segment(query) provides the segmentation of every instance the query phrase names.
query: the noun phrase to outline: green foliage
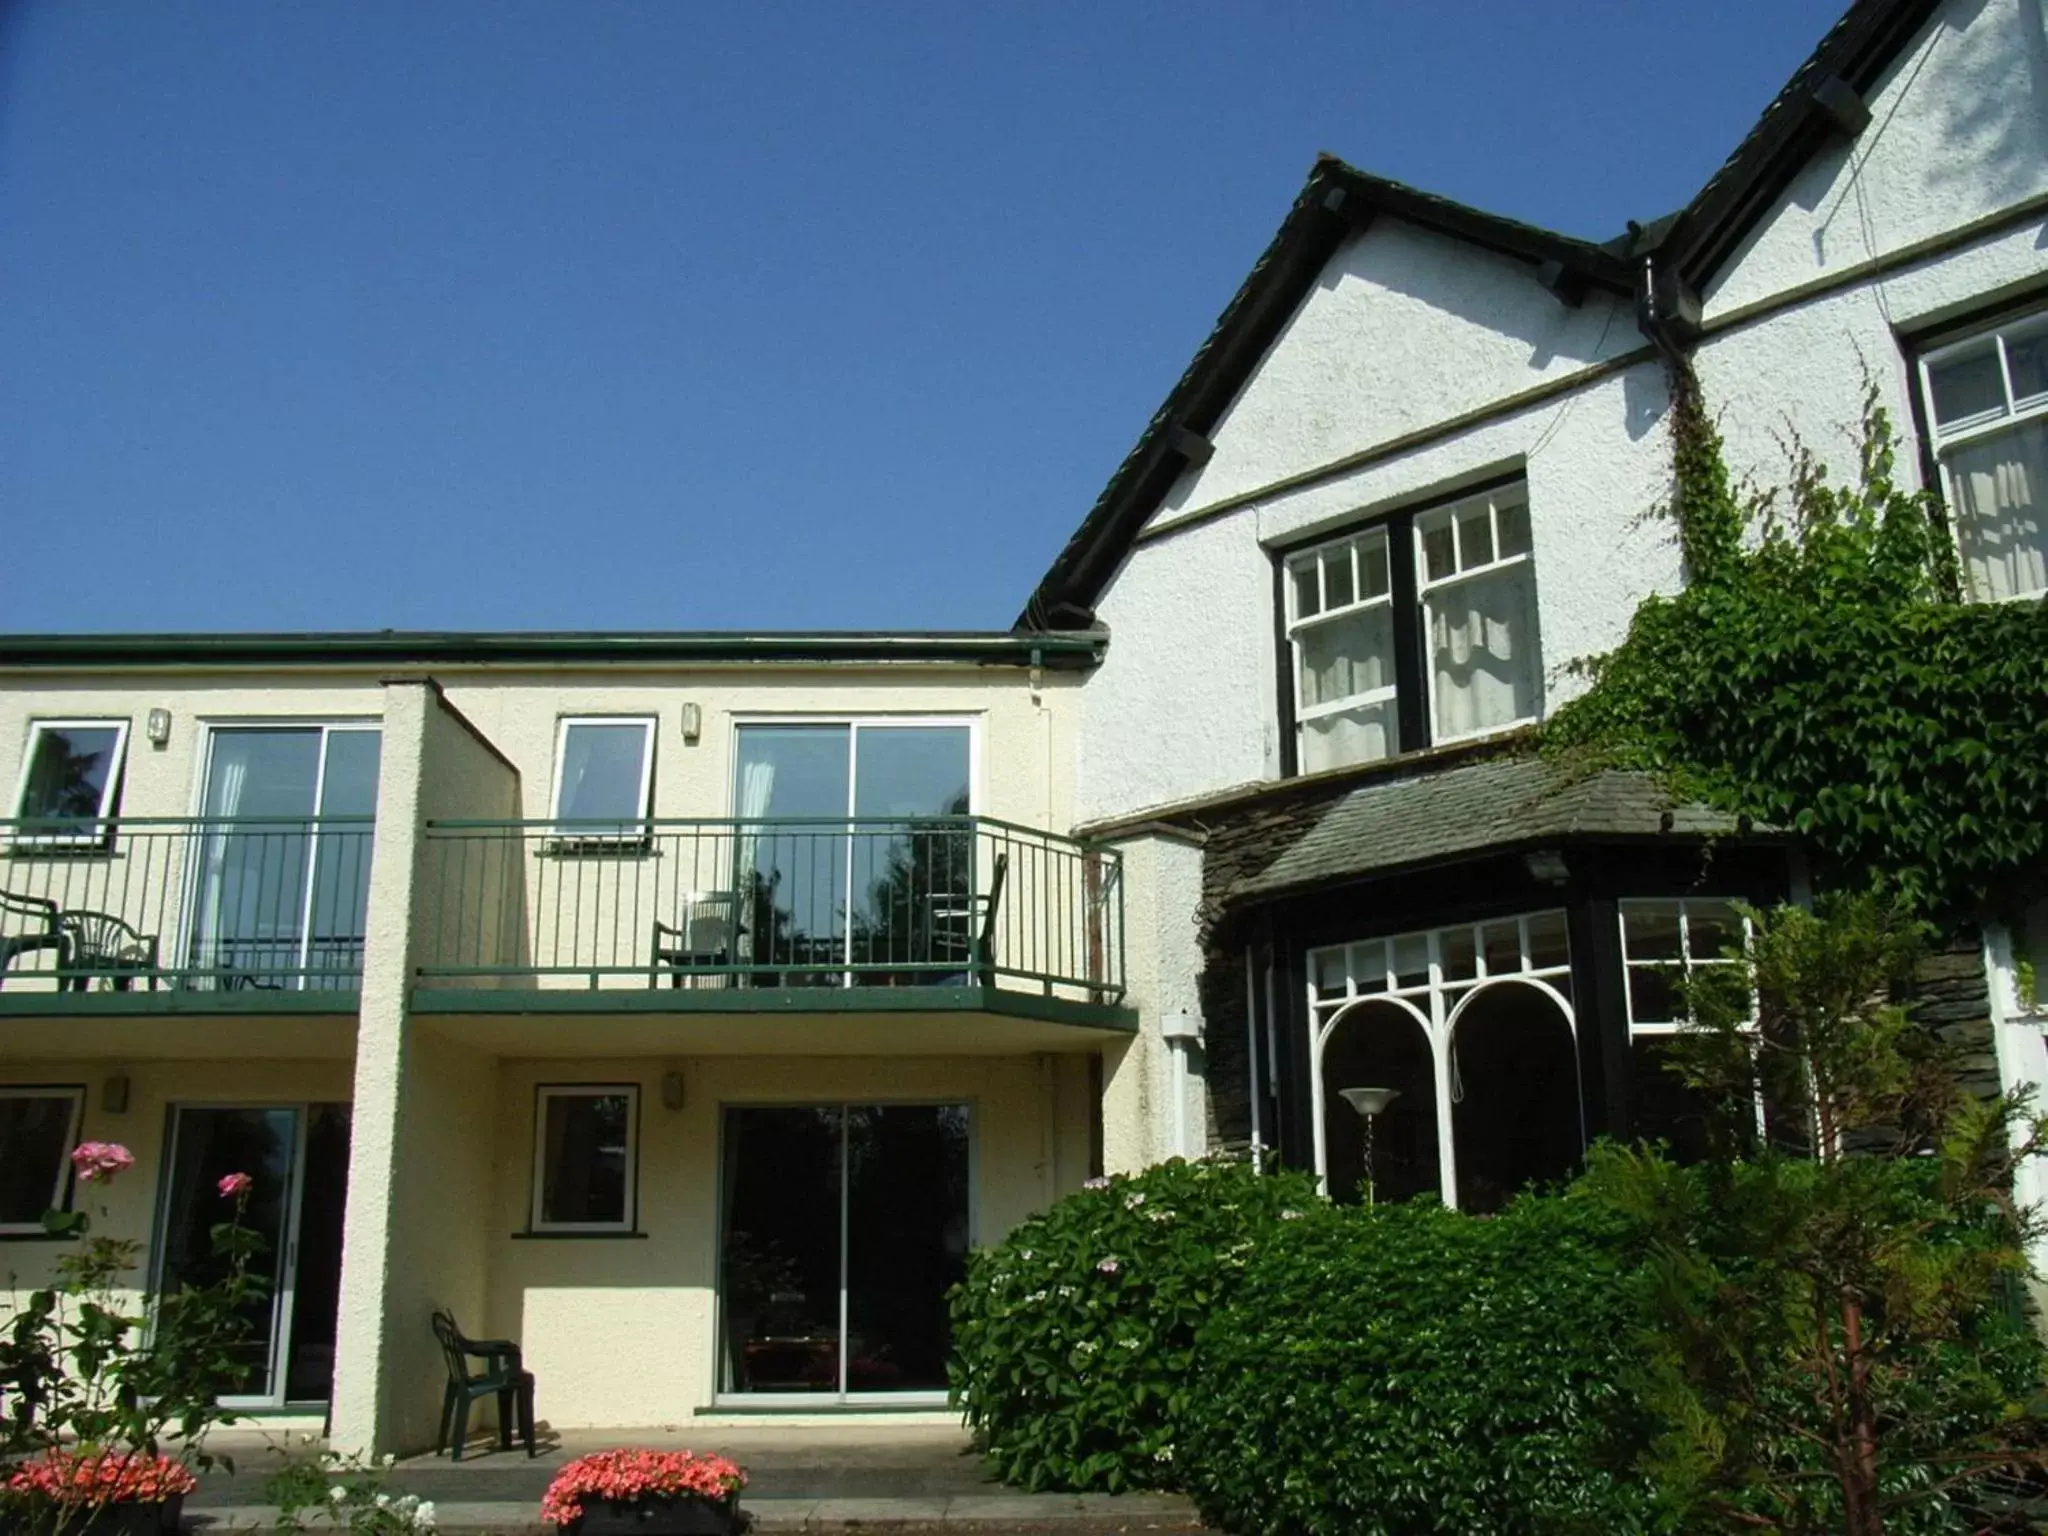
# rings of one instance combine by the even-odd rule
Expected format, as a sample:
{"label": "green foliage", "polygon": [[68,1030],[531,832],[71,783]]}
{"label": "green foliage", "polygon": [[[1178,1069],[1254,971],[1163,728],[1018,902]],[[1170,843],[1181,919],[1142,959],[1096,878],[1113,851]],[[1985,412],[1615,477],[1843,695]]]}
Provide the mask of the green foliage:
{"label": "green foliage", "polygon": [[1408,1532],[1623,1533],[1666,1530],[1653,1487],[1628,1464],[1645,1431],[1623,1382],[1632,1347],[1631,1224],[1574,1193],[1522,1197],[1490,1219],[1463,1215],[1423,1201],[1366,1210],[1321,1205],[1260,1248],[1233,1302],[1202,1336],[1184,1455],[1178,1458],[1206,1523],[1246,1536],[1371,1536]]}
{"label": "green foliage", "polygon": [[133,1240],[92,1235],[88,1213],[51,1211],[43,1222],[51,1235],[79,1239],[79,1246],[57,1261],[57,1284],[35,1290],[0,1317],[0,1471],[58,1447],[146,1457],[168,1454],[198,1469],[228,1462],[205,1451],[200,1440],[206,1428],[235,1419],[217,1400],[244,1374],[251,1313],[260,1312],[270,1289],[260,1261],[265,1245],[261,1236],[242,1224],[248,1198],[245,1190],[230,1197],[226,1219],[210,1228],[210,1243],[222,1275],[216,1282],[154,1297],[135,1297],[126,1280],[141,1259],[141,1245]]}
{"label": "green foliage", "polygon": [[[2042,1426],[2026,1410],[2042,1383],[2042,1355],[2029,1330],[2003,1316],[2001,1300],[2026,1272],[2027,1222],[2010,1201],[2014,1165],[2037,1150],[2043,1131],[2017,1099],[1983,1102],[1962,1093],[1948,1055],[1888,999],[1918,954],[1921,926],[1869,893],[1825,899],[1817,911],[1752,912],[1749,952],[1686,987],[1696,1027],[1678,1036],[1677,1066],[1723,1120],[1714,1158],[1680,1169],[1652,1150],[1597,1149],[1584,1189],[1650,1234],[1639,1394],[1660,1425],[1643,1465],[1696,1529],[1877,1532],[1968,1530],[1947,1491],[1967,1498],[1986,1473],[2041,1469]],[[1773,1146],[1754,1146],[1758,1099],[1774,1111]]]}
{"label": "green foliage", "polygon": [[1801,831],[1817,858],[1821,883],[1899,893],[1926,917],[1948,918],[2004,908],[2035,895],[2048,865],[2048,609],[2037,603],[1961,605],[1943,600],[1955,589],[1954,556],[1932,495],[1905,491],[1894,479],[1896,434],[1869,387],[1856,484],[1840,485],[1796,442],[1786,492],[1735,500],[1711,425],[1697,405],[1674,413],[1678,490],[1674,505],[1690,583],[1679,596],[1646,600],[1617,651],[1589,663],[1590,691],[1560,709],[1546,730],[1546,750],[1601,764],[1646,768],[1728,810]]}
{"label": "green foliage", "polygon": [[412,1494],[392,1494],[385,1485],[395,1458],[388,1454],[376,1462],[357,1454],[325,1453],[316,1460],[288,1460],[264,1485],[264,1500],[277,1507],[276,1531],[291,1536],[321,1528],[358,1536],[415,1536],[435,1530],[437,1523],[435,1504]]}
{"label": "green foliage", "polygon": [[1289,1212],[1305,1212],[1320,1201],[1313,1180],[1295,1173],[1258,1174],[1246,1163],[1171,1161],[1134,1176],[1100,1181],[1016,1228],[999,1246],[974,1256],[966,1280],[953,1293],[952,1394],[1004,1480],[1032,1489],[1118,1490],[1177,1486],[1197,1331],[1229,1298],[1252,1255]]}

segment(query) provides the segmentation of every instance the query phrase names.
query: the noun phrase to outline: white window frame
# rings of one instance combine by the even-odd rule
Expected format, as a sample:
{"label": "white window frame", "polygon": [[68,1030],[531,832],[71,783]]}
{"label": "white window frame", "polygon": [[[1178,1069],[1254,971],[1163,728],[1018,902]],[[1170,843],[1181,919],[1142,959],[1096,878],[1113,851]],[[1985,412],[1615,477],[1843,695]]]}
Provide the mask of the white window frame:
{"label": "white window frame", "polygon": [[[1400,619],[1395,608],[1392,577],[1393,543],[1388,526],[1381,522],[1288,554],[1283,561],[1286,636],[1292,656],[1296,753],[1299,762],[1310,724],[1319,719],[1377,705],[1392,704],[1396,713],[1390,723],[1393,749],[1372,762],[1399,755],[1401,748],[1398,712],[1399,681],[1397,656],[1388,656],[1388,669],[1395,679],[1391,684],[1340,699],[1304,706],[1304,659],[1301,638],[1305,632],[1379,608],[1389,613],[1390,638]],[[1348,604],[1329,606],[1324,555],[1338,547],[1346,548],[1350,561],[1353,598]],[[1384,592],[1363,597],[1361,548],[1378,544],[1388,577]],[[1303,566],[1314,567],[1319,604],[1314,615],[1301,616],[1296,571]]]}
{"label": "white window frame", "polygon": [[[71,1107],[67,1136],[57,1163],[52,1191],[45,1210],[64,1210],[71,1185],[71,1155],[79,1144],[85,1101],[84,1086],[69,1084],[0,1085],[0,1099],[69,1099]],[[0,1222],[0,1236],[42,1236],[45,1230],[39,1217],[29,1222]]]}
{"label": "white window frame", "polygon": [[[1526,726],[1543,719],[1544,681],[1540,647],[1531,661],[1535,712],[1500,724],[1457,733],[1441,733],[1437,728],[1432,595],[1479,578],[1525,565],[1531,567],[1531,617],[1536,618],[1536,595],[1534,591],[1534,532],[1526,478],[1417,512],[1413,525],[1413,554],[1418,605],[1422,627],[1420,664],[1430,745],[1437,746],[1487,738]],[[1493,558],[1470,566],[1465,565],[1461,522],[1481,503],[1486,506]],[[1454,570],[1450,576],[1430,579],[1425,550],[1426,534],[1446,522],[1452,531]],[[1500,516],[1503,508],[1520,508],[1530,547],[1516,555],[1500,556]]]}
{"label": "white window frame", "polygon": [[[588,1234],[632,1232],[637,1230],[638,1170],[640,1127],[640,1086],[636,1083],[544,1083],[536,1086],[534,1104],[532,1179],[528,1231],[537,1234]],[[544,1214],[547,1144],[547,1106],[555,1098],[582,1099],[622,1096],[627,1099],[626,1153],[622,1218],[613,1222],[572,1222],[548,1221]]]}
{"label": "white window frame", "polygon": [[76,832],[16,832],[8,839],[12,845],[70,847],[92,847],[105,845],[113,834],[109,823],[122,786],[131,719],[126,717],[31,719],[13,804],[17,823],[30,819],[24,801],[34,768],[39,743],[46,731],[115,729],[116,735],[113,758],[91,830]]}
{"label": "white window frame", "polygon": [[[1323,1060],[1328,1043],[1350,1009],[1361,1003],[1392,1002],[1406,1011],[1422,1031],[1431,1051],[1441,1200],[1453,1210],[1459,1205],[1450,1047],[1465,1008],[1473,998],[1501,983],[1525,984],[1547,995],[1559,1010],[1577,1050],[1578,1012],[1569,992],[1572,968],[1569,915],[1565,908],[1553,907],[1314,948],[1305,957],[1313,1142],[1316,1174],[1327,1192],[1329,1169]],[[1546,919],[1562,926],[1566,957],[1560,962],[1537,965],[1531,924]],[[1517,960],[1512,967],[1494,971],[1486,963],[1485,929],[1515,927]],[[1449,976],[1444,964],[1445,937],[1462,931],[1470,934],[1474,951],[1472,975]],[[1395,957],[1403,944],[1422,946],[1428,960],[1424,980],[1402,984]],[[1318,985],[1327,957],[1337,957],[1341,985],[1327,990]],[[1584,1136],[1583,1098],[1577,1105]]]}
{"label": "white window frame", "polygon": [[[1653,969],[1674,970],[1682,975],[1700,968],[1711,968],[1739,964],[1738,960],[1724,955],[1696,956],[1692,953],[1691,909],[1708,906],[1729,910],[1740,925],[1743,945],[1746,952],[1754,936],[1750,918],[1732,910],[1740,897],[1688,897],[1626,898],[1617,903],[1617,927],[1623,971],[1623,996],[1631,1039],[1671,1037],[1693,1026],[1688,1020],[1637,1021],[1629,978],[1632,971]],[[1677,908],[1680,948],[1680,958],[1631,958],[1628,949],[1628,918],[1630,911]],[[1752,993],[1750,1024],[1755,1024],[1755,1001]]]}
{"label": "white window frame", "polygon": [[[2012,431],[2028,422],[2048,416],[2048,390],[2028,397],[2015,397],[2007,346],[2008,340],[2048,333],[2048,308],[2040,308],[1988,324],[1918,356],[1916,373],[1921,403],[1949,523],[1949,533],[1961,559],[1961,512],[1950,477],[1949,451]],[[1997,407],[1943,426],[1938,422],[1931,377],[1934,368],[1963,353],[1981,349],[1988,337],[1998,362],[2004,400]],[[1998,601],[2032,601],[2041,597],[2048,587],[2014,593]],[[1972,601],[1993,601],[1972,591]]]}
{"label": "white window frame", "polygon": [[[628,713],[615,715],[580,715],[559,717],[550,798],[550,817],[559,827],[564,821],[560,807],[568,734],[576,726],[612,727],[636,724],[644,729],[637,812],[631,817],[620,818],[621,822],[632,821],[647,822],[651,817],[652,804],[654,743],[658,732],[658,718],[653,715]],[[638,831],[603,833],[569,827],[565,834],[577,842],[638,840],[645,834]]]}

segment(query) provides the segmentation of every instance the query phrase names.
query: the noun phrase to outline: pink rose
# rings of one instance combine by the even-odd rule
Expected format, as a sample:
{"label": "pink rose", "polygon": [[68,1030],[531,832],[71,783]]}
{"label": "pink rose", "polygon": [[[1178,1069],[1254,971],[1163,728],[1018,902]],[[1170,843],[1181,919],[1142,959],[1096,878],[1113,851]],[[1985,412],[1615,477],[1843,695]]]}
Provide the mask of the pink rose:
{"label": "pink rose", "polygon": [[222,1177],[217,1184],[218,1193],[224,1198],[237,1199],[247,1194],[253,1188],[253,1178],[245,1172],[235,1172]]}
{"label": "pink rose", "polygon": [[78,1177],[82,1182],[109,1181],[117,1174],[132,1167],[135,1161],[132,1153],[120,1143],[96,1142],[83,1142],[71,1153],[71,1160]]}

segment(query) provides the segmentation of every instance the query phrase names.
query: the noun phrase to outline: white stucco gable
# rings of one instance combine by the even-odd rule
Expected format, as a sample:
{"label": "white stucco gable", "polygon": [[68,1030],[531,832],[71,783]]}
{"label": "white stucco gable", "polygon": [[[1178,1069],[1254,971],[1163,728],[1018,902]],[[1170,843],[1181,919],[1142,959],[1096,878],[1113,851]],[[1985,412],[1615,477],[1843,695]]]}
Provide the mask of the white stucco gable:
{"label": "white stucco gable", "polygon": [[1541,287],[1532,265],[1385,215],[1341,243],[1210,434],[1216,451],[1206,464],[1185,473],[1150,519],[1152,528],[1449,420],[1640,346],[1625,298],[1595,288],[1574,308]]}
{"label": "white stucco gable", "polygon": [[1809,160],[1702,296],[1707,322],[1749,304],[2048,197],[2048,6],[2041,0],[1948,0],[1865,96],[1872,121],[1853,141],[1839,140]]}

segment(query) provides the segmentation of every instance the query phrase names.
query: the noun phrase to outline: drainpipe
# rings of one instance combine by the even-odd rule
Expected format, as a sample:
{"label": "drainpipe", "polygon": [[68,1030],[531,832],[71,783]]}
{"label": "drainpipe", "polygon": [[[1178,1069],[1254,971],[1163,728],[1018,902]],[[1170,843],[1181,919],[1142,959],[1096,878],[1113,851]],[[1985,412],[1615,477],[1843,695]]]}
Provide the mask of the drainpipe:
{"label": "drainpipe", "polygon": [[1172,1124],[1172,1156],[1191,1157],[1188,1106],[1189,1088],[1193,1077],[1190,1059],[1192,1052],[1199,1048],[1203,1038],[1204,1022],[1200,1014],[1186,1010],[1177,1010],[1163,1015],[1160,1031],[1169,1051],[1169,1090],[1173,1099]]}

